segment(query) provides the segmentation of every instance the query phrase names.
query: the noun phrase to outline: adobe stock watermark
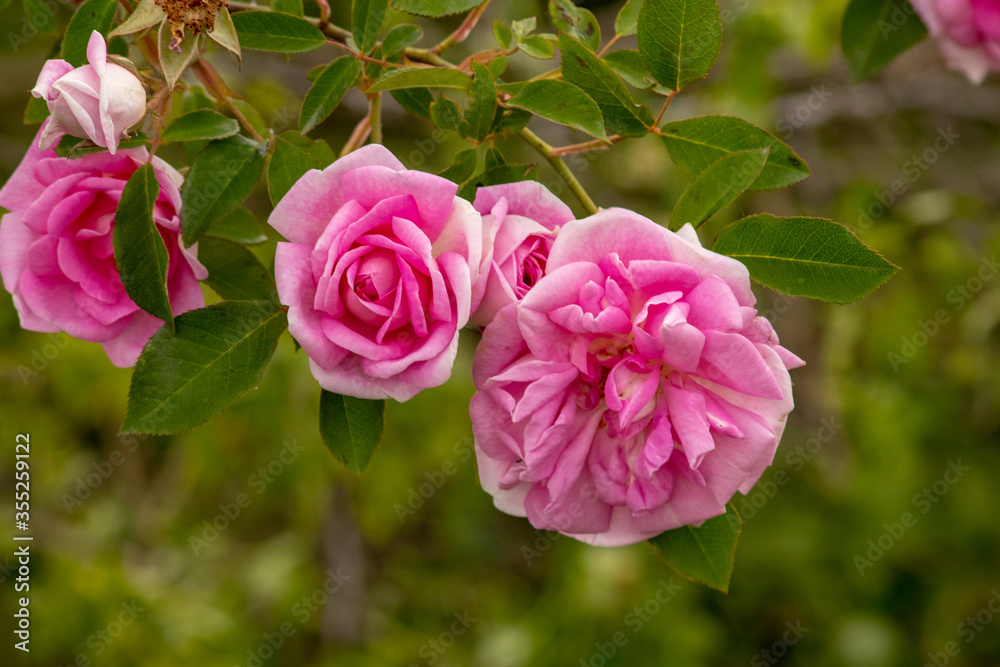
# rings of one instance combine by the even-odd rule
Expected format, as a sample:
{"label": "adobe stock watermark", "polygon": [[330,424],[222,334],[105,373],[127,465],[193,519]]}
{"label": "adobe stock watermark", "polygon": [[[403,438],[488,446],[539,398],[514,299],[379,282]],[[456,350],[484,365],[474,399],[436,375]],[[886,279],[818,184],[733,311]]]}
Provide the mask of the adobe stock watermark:
{"label": "adobe stock watermark", "polygon": [[[418,655],[424,660],[423,664],[430,666],[435,664],[456,642],[458,638],[465,634],[478,619],[472,616],[468,610],[453,613],[454,619],[447,630],[442,631],[436,638],[424,642],[418,651]],[[420,667],[419,663],[410,663],[409,667]]]}
{"label": "adobe stock watermark", "polygon": [[245,485],[257,495],[251,496],[247,490],[238,492],[233,498],[231,502],[219,504],[220,512],[211,519],[203,521],[201,529],[189,536],[188,542],[195,556],[199,555],[240,517],[245,509],[253,503],[254,498],[264,493],[268,486],[285,471],[288,466],[295,462],[301,453],[305,451],[305,447],[298,445],[295,438],[283,442],[282,450],[266,464],[248,476]]}
{"label": "adobe stock watermark", "polygon": [[1000,590],[993,588],[990,592],[991,596],[986,604],[976,612],[975,616],[968,616],[956,626],[955,631],[962,643],[953,640],[946,643],[941,651],[927,653],[928,661],[923,667],[945,667],[950,663],[952,658],[957,657],[965,646],[974,641],[978,634],[990,626],[1000,611]]}
{"label": "adobe stock watermark", "polygon": [[49,365],[68,345],[70,338],[64,331],[46,334],[49,342],[32,349],[30,367],[19,363],[17,370],[20,377],[25,386],[47,369]]}
{"label": "adobe stock watermark", "polygon": [[[854,555],[853,560],[860,576],[864,575],[866,570],[872,567],[905,536],[906,532],[917,524],[917,517],[913,512],[907,511],[902,513],[897,522],[883,524],[884,532],[876,538],[867,540],[868,550],[862,555]],[[955,461],[948,461],[948,467],[941,477],[930,485],[922,488],[911,500],[912,506],[920,511],[920,515],[926,515],[949,491],[971,468],[962,464],[960,458]]]}
{"label": "adobe stock watermark", "polygon": [[810,629],[802,624],[802,620],[796,620],[794,624],[786,621],[786,628],[780,640],[774,642],[770,647],[763,649],[750,660],[751,667],[765,667],[776,664],[787,654],[791,647],[795,646]]}
{"label": "adobe stock watermark", "polygon": [[37,35],[53,23],[58,24],[58,14],[60,5],[67,7],[74,8],[74,0],[39,0],[30,6],[32,14],[23,16],[18,32],[8,32],[7,39],[14,54],[18,54],[21,48]]}
{"label": "adobe stock watermark", "polygon": [[526,544],[521,546],[521,553],[529,567],[546,552],[550,549],[553,543],[564,535],[559,531],[571,527],[574,520],[584,515],[586,505],[601,502],[594,484],[588,481],[582,487],[580,491],[581,501],[574,501],[554,515],[547,515],[543,517],[554,530],[535,530],[536,538],[531,545]]}
{"label": "adobe stock watermark", "polygon": [[[402,526],[407,518],[414,515],[444,484],[449,478],[457,473],[458,467],[453,459],[447,459],[441,464],[439,469],[424,472],[425,480],[415,487],[411,486],[408,490],[406,504],[396,503],[393,508],[397,515]],[[465,463],[471,458],[474,452],[474,442],[472,436],[467,436],[452,446],[452,454],[457,457],[459,463]]]}
{"label": "adobe stock watermark", "polygon": [[776,124],[776,129],[782,133],[782,137],[786,142],[794,135],[796,131],[806,125],[811,119],[814,113],[818,112],[829,100],[835,96],[834,92],[827,90],[827,83],[816,86],[812,86],[804,101],[793,110],[785,114]]}
{"label": "adobe stock watermark", "polygon": [[952,306],[951,312],[944,308],[939,308],[932,316],[925,320],[918,320],[918,329],[910,335],[902,337],[900,348],[896,351],[887,353],[887,359],[894,372],[898,373],[900,368],[908,363],[941,331],[941,327],[951,321],[953,314],[962,310],[984,289],[985,285],[994,279],[1000,270],[1000,266],[994,254],[988,258],[983,256],[976,272],[966,280],[957,284],[946,294],[946,302]]}
{"label": "adobe stock watermark", "polygon": [[68,665],[58,667],[89,667],[106,663],[101,660],[91,660],[91,654],[95,659],[102,656],[109,647],[124,634],[125,630],[134,623],[141,613],[146,610],[133,600],[129,602],[121,602],[121,610],[115,619],[110,622],[103,628],[95,631],[88,636],[85,643],[90,652],[82,652],[76,655],[73,662]]}

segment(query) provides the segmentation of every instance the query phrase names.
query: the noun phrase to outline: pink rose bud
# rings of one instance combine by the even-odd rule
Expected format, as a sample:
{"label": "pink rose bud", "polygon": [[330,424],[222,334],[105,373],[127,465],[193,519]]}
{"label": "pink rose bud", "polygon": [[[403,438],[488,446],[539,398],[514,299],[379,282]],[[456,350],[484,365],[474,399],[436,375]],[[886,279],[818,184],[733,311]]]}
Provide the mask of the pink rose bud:
{"label": "pink rose bud", "polygon": [[995,0],[913,0],[913,6],[923,20],[932,36],[938,40],[942,53],[951,68],[963,72],[971,82],[978,84],[984,80],[989,71],[1000,69],[1000,3]]}
{"label": "pink rose bud", "polygon": [[276,285],[282,303],[288,306],[289,330],[309,357],[312,372],[324,390],[362,398],[407,400],[423,389],[440,385],[449,379],[457,351],[459,332],[469,320],[473,284],[478,276],[482,247],[482,220],[471,204],[456,196],[457,185],[441,177],[407,169],[381,145],[369,145],[345,156],[322,171],[309,170],[278,203],[268,222],[290,242],[277,245],[275,264]]}
{"label": "pink rose bud", "polygon": [[478,188],[474,206],[483,216],[484,231],[483,235],[484,249],[478,282],[473,289],[473,314],[469,321],[481,327],[487,326],[499,310],[510,303],[519,301],[544,273],[548,254],[560,226],[574,219],[571,209],[539,183],[532,181]]}
{"label": "pink rose bud", "polygon": [[106,44],[102,35],[95,30],[91,35],[87,50],[89,64],[78,68],[61,59],[50,60],[45,63],[34,88],[31,92],[34,97],[45,99],[52,118],[39,138],[39,148],[46,149],[66,134],[77,137],[90,139],[95,145],[108,148],[113,155],[127,130],[144,118],[146,110],[146,93],[142,81],[127,69],[108,61]]}
{"label": "pink rose bud", "polygon": [[[39,151],[37,139],[0,193],[0,205],[10,211],[0,219],[0,272],[5,289],[11,294],[23,328],[43,332],[63,331],[82,340],[101,343],[112,363],[122,368],[135,365],[142,347],[164,322],[137,307],[124,290],[113,254],[113,232],[116,207],[129,177],[150,158],[145,148],[123,149],[113,156],[104,151],[72,159],[58,158],[53,149]],[[180,173],[156,156],[151,160],[161,189],[153,215],[168,252],[167,287],[173,314],[205,306],[199,282],[208,274],[197,258],[197,247],[183,248],[180,239]]]}
{"label": "pink rose bud", "polygon": [[487,328],[476,352],[472,373],[477,390],[470,407],[481,483],[501,511],[528,518],[537,529],[557,531],[586,542],[608,546],[638,542],[683,525],[696,525],[725,512],[725,504],[737,491],[748,493],[772,460],[793,402],[788,370],[804,363],[781,347],[767,319],[758,316],[747,270],[740,262],[703,249],[690,225],[675,234],[627,210],[609,209],[562,227],[548,256],[546,272],[521,301],[504,307]]}

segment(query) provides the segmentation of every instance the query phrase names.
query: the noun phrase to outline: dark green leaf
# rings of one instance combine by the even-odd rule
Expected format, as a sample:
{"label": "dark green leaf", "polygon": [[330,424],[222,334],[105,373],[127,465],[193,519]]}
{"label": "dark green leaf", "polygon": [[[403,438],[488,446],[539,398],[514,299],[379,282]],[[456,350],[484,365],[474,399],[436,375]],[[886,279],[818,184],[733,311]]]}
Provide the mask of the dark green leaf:
{"label": "dark green leaf", "polygon": [[712,67],[720,51],[722,35],[722,25],[719,7],[715,0],[643,0],[638,18],[637,35],[639,51],[648,70],[657,81],[672,90],[679,91],[691,83],[705,77]]}
{"label": "dark green leaf", "polygon": [[594,16],[590,11],[579,7],[571,0],[548,0],[548,11],[554,25],[558,31],[571,35],[585,45],[592,51],[596,51],[600,47],[601,39],[600,25]]}
{"label": "dark green leaf", "polygon": [[294,16],[301,17],[304,15],[304,5],[303,0],[272,0],[271,7],[274,11],[278,11],[290,14]]}
{"label": "dark green leaf", "polygon": [[638,17],[641,5],[641,0],[628,0],[618,13],[615,22],[615,32],[620,36],[629,36],[636,33]]}
{"label": "dark green leaf", "polygon": [[62,58],[77,67],[87,64],[87,48],[92,32],[95,30],[105,36],[110,32],[118,6],[117,0],[88,0],[75,12],[68,25],[62,44]]}
{"label": "dark green leaf", "polygon": [[499,20],[494,20],[493,24],[492,24],[494,35],[500,47],[506,51],[510,48],[513,42],[513,36],[509,27]]}
{"label": "dark green leaf", "polygon": [[562,55],[561,68],[564,80],[579,87],[597,103],[603,116],[606,131],[630,137],[644,136],[653,122],[653,117],[648,107],[636,104],[619,76],[590,50],[570,35],[564,33],[559,36],[559,45]]}
{"label": "dark green leaf", "polygon": [[769,190],[785,187],[806,178],[810,172],[804,161],[785,144],[769,133],[741,119],[724,116],[705,116],[665,124],[662,128],[661,137],[674,163],[695,176],[729,152],[768,147],[770,151],[767,162],[760,175],[749,189],[754,191]]}
{"label": "dark green leaf", "polygon": [[470,10],[481,4],[484,0],[393,0],[391,5],[398,10],[417,15],[437,18]]}
{"label": "dark green leaf", "polygon": [[260,225],[249,210],[240,207],[224,218],[211,226],[206,235],[231,240],[244,245],[255,245],[265,242],[267,238]]}
{"label": "dark green leaf", "polygon": [[467,90],[472,83],[472,79],[464,73],[458,70],[441,67],[413,67],[393,70],[388,72],[379,79],[366,92],[370,93],[407,88],[425,87],[440,87]]}
{"label": "dark green leaf", "polygon": [[908,0],[852,0],[844,13],[841,35],[841,46],[851,70],[854,82],[858,83],[881,69],[899,55],[924,39],[928,33],[926,28]]}
{"label": "dark green leaf", "polygon": [[402,24],[395,26],[387,32],[382,42],[381,51],[382,58],[387,59],[401,52],[406,48],[419,41],[423,36],[423,30],[420,26],[413,24]]}
{"label": "dark green leaf", "polygon": [[535,166],[530,164],[501,164],[492,167],[477,175],[463,184],[459,191],[458,195],[470,201],[474,200],[476,191],[479,187],[524,181],[528,174]]}
{"label": "dark green leaf", "polygon": [[397,103],[412,114],[426,119],[430,119],[430,114],[429,107],[434,102],[434,97],[428,88],[421,87],[416,88],[398,89],[390,91],[390,94]]}
{"label": "dark green leaf", "polygon": [[40,98],[30,97],[25,109],[23,117],[23,122],[28,125],[32,125],[41,123],[49,116],[48,107],[46,101]]}
{"label": "dark green leaf", "polygon": [[758,214],[735,222],[722,230],[713,248],[715,252],[735,258],[747,266],[753,279],[774,290],[784,294],[807,297],[833,303],[852,303],[868,295],[892,276],[899,269],[866,245],[847,227],[831,220],[801,217],[780,218],[767,214]]}
{"label": "dark green leaf", "polygon": [[240,135],[212,142],[196,157],[185,179],[181,192],[183,201],[180,215],[183,237],[186,245],[191,245],[198,240],[213,223],[229,214],[249,196],[259,179],[264,168],[266,144],[262,146]]}
{"label": "dark green leaf", "polygon": [[431,119],[438,128],[443,131],[454,132],[461,132],[464,124],[460,107],[453,101],[441,95],[430,107],[430,113]]}
{"label": "dark green leaf", "polygon": [[268,270],[255,254],[244,246],[229,240],[213,236],[205,236],[198,243],[198,258],[208,271],[208,276],[205,282],[225,300],[265,300],[278,301],[274,282]]}
{"label": "dark green leaf", "polygon": [[555,58],[555,47],[551,41],[540,35],[532,35],[518,40],[518,44],[521,51],[533,58],[544,60]]}
{"label": "dark green leaf", "polygon": [[[24,13],[24,20],[27,19],[32,26],[37,30],[38,34],[47,35],[58,35],[60,30],[58,12],[54,11],[51,5],[45,0],[23,0],[22,5]],[[8,33],[13,36],[19,36],[15,33]],[[35,23],[36,18],[40,19]]]}
{"label": "dark green leaf", "polygon": [[438,175],[456,183],[462,183],[471,177],[475,171],[477,165],[478,153],[477,149],[473,148],[458,152],[455,156],[451,165],[445,170]]}
{"label": "dark green leaf", "polygon": [[347,56],[336,59],[320,73],[314,84],[307,93],[303,101],[300,113],[299,125],[301,133],[307,133],[327,118],[339,104],[346,92],[354,86],[361,72],[361,62],[354,58]]}
{"label": "dark green leaf", "polygon": [[470,137],[478,141],[482,141],[490,134],[497,107],[497,94],[492,73],[485,66],[473,61],[472,66],[475,78],[470,90],[471,103],[465,114]]}
{"label": "dark green leaf", "polygon": [[659,555],[681,575],[727,593],[733,568],[736,544],[741,528],[741,518],[731,506],[727,506],[725,514],[705,521],[700,527],[686,526],[665,532],[650,540]]}
{"label": "dark green leaf", "polygon": [[688,222],[697,228],[731,203],[758,178],[767,159],[769,148],[755,149],[727,154],[701,172],[696,179],[684,192],[676,203],[670,218],[670,229],[676,231]]}
{"label": "dark green leaf", "polygon": [[281,12],[263,11],[241,11],[231,16],[236,29],[240,45],[246,49],[284,53],[307,52],[325,45],[326,39],[320,30],[307,20]]}
{"label": "dark green leaf", "polygon": [[539,80],[527,84],[506,103],[510,106],[524,109],[549,120],[581,130],[601,140],[608,140],[598,104],[578,87],[565,81],[549,80]]}
{"label": "dark green leaf", "polygon": [[154,219],[154,209],[159,192],[159,185],[154,168],[149,164],[144,164],[132,175],[124,188],[115,213],[113,235],[114,256],[126,292],[135,304],[152,315],[162,320],[172,329],[174,322],[166,285],[168,254],[163,240]]}
{"label": "dark green leaf", "polygon": [[385,401],[362,399],[337,394],[322,390],[320,401],[319,416],[320,433],[324,443],[333,455],[353,473],[359,475],[365,472],[381,440],[383,430]]}
{"label": "dark green leaf", "polygon": [[366,54],[373,48],[377,41],[388,10],[389,0],[353,0],[352,9],[352,33],[356,44],[360,52]]}
{"label": "dark green leaf", "polygon": [[498,149],[492,146],[486,150],[484,158],[484,170],[489,170],[495,167],[506,164],[506,160]]}
{"label": "dark green leaf", "polygon": [[270,301],[225,301],[200,309],[186,312],[175,319],[176,331],[163,326],[146,345],[133,372],[129,396],[129,403],[122,433],[168,434],[194,428],[224,410],[257,385],[286,325],[285,309]]}
{"label": "dark green leaf", "polygon": [[494,131],[511,131],[516,132],[527,126],[533,116],[531,112],[521,109],[506,109],[498,108],[498,114],[494,121]]}
{"label": "dark green leaf", "polygon": [[294,131],[289,131],[275,136],[275,147],[269,159],[267,171],[268,192],[273,205],[276,205],[292,186],[310,169],[323,169],[335,160],[335,155],[324,141],[313,141]]}
{"label": "dark green leaf", "polygon": [[203,109],[184,114],[173,121],[164,132],[162,138],[163,142],[180,141],[191,141],[217,139],[233,136],[239,132],[239,125],[236,120],[228,118],[213,110]]}

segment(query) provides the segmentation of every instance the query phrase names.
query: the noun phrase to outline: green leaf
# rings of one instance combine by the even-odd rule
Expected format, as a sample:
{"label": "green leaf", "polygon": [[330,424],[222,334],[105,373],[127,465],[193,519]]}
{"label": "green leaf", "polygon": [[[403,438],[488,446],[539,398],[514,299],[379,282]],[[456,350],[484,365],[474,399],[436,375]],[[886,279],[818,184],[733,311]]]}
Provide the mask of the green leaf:
{"label": "green leaf", "polygon": [[513,42],[513,36],[509,27],[499,20],[494,20],[492,26],[495,38],[499,46],[504,50],[509,50]]}
{"label": "green leaf", "polygon": [[356,84],[361,72],[361,62],[349,55],[335,60],[321,72],[303,100],[298,124],[302,133],[307,133],[326,119],[339,104],[344,95]]}
{"label": "green leaf", "polygon": [[322,390],[319,409],[319,428],[324,443],[333,455],[354,474],[360,475],[365,472],[381,440],[383,430],[385,401],[362,399],[349,396],[345,396]]}
{"label": "green leaf", "polygon": [[387,59],[401,52],[406,48],[418,42],[423,36],[423,30],[419,25],[411,24],[403,24],[395,26],[387,32],[382,42],[381,49],[381,55],[383,59]]}
{"label": "green leaf", "polygon": [[377,41],[388,10],[389,0],[353,0],[352,9],[352,33],[358,49],[362,54],[366,54],[373,48]]}
{"label": "green leaf", "polygon": [[324,141],[313,141],[292,130],[276,136],[274,150],[269,159],[267,171],[268,191],[273,205],[276,205],[292,186],[310,169],[323,169],[337,159],[333,152]]}
{"label": "green leaf", "polygon": [[430,116],[429,106],[434,102],[434,97],[428,88],[422,87],[415,88],[398,89],[390,91],[390,94],[394,100],[410,113],[429,120]]}
{"label": "green leaf", "polygon": [[236,120],[228,118],[213,110],[205,109],[184,114],[173,121],[164,132],[162,138],[164,142],[179,141],[192,141],[218,139],[229,137],[239,133],[239,125]]}
{"label": "green leaf", "polygon": [[132,376],[127,413],[121,431],[127,433],[170,434],[195,427],[229,407],[240,397],[256,386],[286,327],[285,309],[270,301],[226,301],[187,312],[175,318],[176,332],[164,326],[146,343]]}
{"label": "green leaf", "polygon": [[537,18],[533,16],[528,17],[528,18],[512,21],[511,26],[512,33],[515,40],[519,41],[534,31],[537,25]]}
{"label": "green leaf", "polygon": [[114,256],[125,291],[135,304],[152,315],[162,320],[172,329],[174,321],[166,285],[169,258],[165,245],[154,219],[154,209],[160,188],[153,165],[144,164],[132,174],[123,191],[115,213],[113,235]]}
{"label": "green leaf", "polygon": [[106,36],[111,29],[118,6],[117,0],[89,0],[79,7],[70,20],[62,44],[62,58],[77,67],[87,64],[87,48],[91,35],[94,30]]}
{"label": "green leaf", "polygon": [[656,92],[664,95],[668,95],[671,91],[656,82],[649,73],[644,64],[641,56],[637,50],[622,49],[609,52],[603,58],[604,62],[617,74],[629,84],[638,89],[643,90],[652,89]]}
{"label": "green leaf", "polygon": [[274,282],[268,270],[253,252],[236,242],[213,236],[205,236],[198,243],[198,260],[208,269],[208,276],[205,282],[225,300],[269,300],[277,302],[277,294]]}
{"label": "green leaf", "polygon": [[539,80],[527,84],[507,102],[508,106],[524,109],[549,120],[578,129],[604,141],[608,140],[600,110],[596,102],[578,87],[565,81],[549,80]]}
{"label": "green leaf", "polygon": [[238,64],[241,60],[242,52],[238,35],[230,13],[228,8],[223,7],[217,13],[213,30],[208,33],[209,38],[217,44],[223,47],[237,58]]}
{"label": "green leaf", "polygon": [[508,63],[508,56],[500,55],[486,64],[487,68],[494,78],[501,76],[506,71]]}
{"label": "green leaf", "polygon": [[549,0],[548,11],[554,25],[558,31],[569,34],[587,46],[591,51],[595,51],[600,47],[601,39],[600,25],[593,14],[589,11],[579,7],[571,0]]}
{"label": "green leaf", "polygon": [[263,171],[267,144],[262,145],[240,136],[236,136],[211,142],[195,159],[186,177],[181,190],[182,204],[180,215],[184,243],[189,246],[198,240],[213,223],[229,214],[251,194]]}
{"label": "green leaf", "polygon": [[469,136],[477,141],[482,141],[490,134],[497,107],[497,94],[493,76],[489,69],[477,62],[473,61],[472,66],[475,78],[469,92],[471,98],[471,102],[465,116],[468,126]]}
{"label": "green leaf", "polygon": [[163,73],[169,88],[173,89],[182,74],[197,54],[198,36],[187,33],[179,46],[180,54],[169,48],[172,36],[168,22],[162,22],[158,32],[158,51]]}
{"label": "green leaf", "polygon": [[547,60],[555,57],[555,47],[551,41],[540,35],[533,35],[517,39],[520,50],[530,57],[542,60]]}
{"label": "green leaf", "polygon": [[484,169],[488,170],[498,166],[504,165],[507,163],[501,152],[493,146],[490,146],[486,151],[484,158]]}
{"label": "green leaf", "polygon": [[474,173],[477,165],[478,155],[477,149],[473,148],[458,152],[455,156],[450,166],[438,175],[456,183],[462,183],[471,177]]}
{"label": "green leaf", "polygon": [[648,107],[636,104],[619,76],[590,50],[570,35],[564,33],[559,35],[559,47],[562,54],[561,69],[564,80],[579,87],[597,103],[603,116],[606,131],[630,137],[644,136],[653,122],[653,117]]}
{"label": "green leaf", "polygon": [[494,132],[507,131],[516,132],[526,127],[533,117],[531,112],[518,108],[508,109],[498,108],[498,113],[494,120]]}
{"label": "green leaf", "polygon": [[483,0],[393,0],[392,5],[395,9],[412,14],[429,17],[438,18],[449,15],[468,11],[482,4]]}
{"label": "green leaf", "polygon": [[[24,15],[23,21],[27,21],[27,25],[31,25],[36,29],[38,34],[47,35],[58,35],[60,31],[58,12],[52,10],[52,6],[45,0],[23,0],[22,4]],[[12,46],[16,43],[10,37],[18,37],[17,33],[10,32],[8,39]],[[24,33],[28,32],[26,24],[22,23]],[[35,24],[34,18],[42,18],[39,22]]]}
{"label": "green leaf", "polygon": [[263,137],[269,136],[270,132],[270,127],[261,114],[252,104],[243,99],[232,99],[231,102],[243,115],[249,124]]}
{"label": "green leaf", "polygon": [[207,95],[203,89],[197,86],[191,86],[186,89],[183,94],[183,112],[186,113],[203,109],[215,109],[215,102]]}
{"label": "green leaf", "polygon": [[242,48],[255,50],[285,53],[307,52],[325,45],[326,39],[321,31],[307,20],[281,12],[263,11],[242,11],[233,15],[232,19]]}
{"label": "green leaf", "polygon": [[736,544],[741,528],[741,518],[731,506],[727,506],[725,514],[705,521],[700,527],[684,526],[661,534],[649,540],[661,558],[681,575],[727,593],[733,568]]}
{"label": "green leaf", "polygon": [[719,7],[715,0],[643,0],[639,14],[637,26],[638,49],[648,70],[657,81],[672,90],[679,91],[691,83],[705,77],[714,65],[720,51],[722,36],[722,25]]}
{"label": "green leaf", "polygon": [[271,6],[272,10],[286,13],[294,16],[301,17],[304,15],[304,5],[303,0],[272,0]]}
{"label": "green leaf", "polygon": [[230,240],[245,245],[256,245],[266,241],[267,237],[251,212],[245,208],[240,207],[218,222],[214,223],[206,233],[206,237],[211,236]]}
{"label": "green leaf", "polygon": [[125,21],[109,33],[108,38],[142,32],[162,22],[166,17],[164,10],[153,0],[141,0]]}
{"label": "green leaf", "polygon": [[49,115],[47,103],[44,99],[32,97],[30,96],[23,115],[23,123],[27,125],[32,125],[42,123]]}
{"label": "green leaf", "polygon": [[442,95],[430,106],[430,114],[432,122],[442,131],[457,132],[461,132],[464,126],[464,123],[460,107],[453,101]]}
{"label": "green leaf", "polygon": [[784,294],[807,297],[833,303],[852,303],[868,295],[892,276],[899,269],[866,245],[847,227],[831,220],[801,217],[780,218],[767,214],[758,214],[735,222],[722,230],[713,248],[715,252],[735,258],[747,266],[752,278],[769,288]]}
{"label": "green leaf", "polygon": [[636,34],[638,18],[641,5],[641,0],[628,0],[618,13],[615,22],[615,31],[617,35],[624,37]]}
{"label": "green leaf", "polygon": [[769,133],[741,119],[724,116],[705,116],[665,124],[660,135],[673,161],[680,167],[693,175],[697,175],[728,153],[766,147],[770,149],[767,162],[758,178],[749,189],[754,191],[771,190],[786,187],[807,177],[811,171],[804,161],[788,146]]}
{"label": "green leaf", "polygon": [[464,183],[458,192],[459,196],[470,201],[474,200],[476,191],[479,187],[524,181],[535,165],[530,164],[500,164],[489,168]]}
{"label": "green leaf", "polygon": [[852,73],[853,82],[859,83],[884,67],[896,57],[924,39],[928,33],[926,27],[907,0],[852,0],[844,13],[841,34],[841,47]]}
{"label": "green leaf", "polygon": [[376,81],[366,92],[370,93],[407,88],[430,87],[457,88],[467,91],[473,81],[469,76],[458,70],[441,67],[412,67],[392,70],[388,72]]}
{"label": "green leaf", "polygon": [[754,149],[727,154],[701,172],[696,179],[682,194],[676,203],[670,218],[670,229],[676,231],[688,222],[697,228],[731,203],[757,179],[768,157],[769,148]]}

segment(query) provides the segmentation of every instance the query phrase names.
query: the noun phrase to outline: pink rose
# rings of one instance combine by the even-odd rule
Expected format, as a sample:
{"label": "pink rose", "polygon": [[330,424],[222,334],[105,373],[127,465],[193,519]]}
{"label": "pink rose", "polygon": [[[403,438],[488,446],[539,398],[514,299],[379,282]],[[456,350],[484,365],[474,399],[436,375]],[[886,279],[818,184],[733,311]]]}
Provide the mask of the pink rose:
{"label": "pink rose", "polygon": [[697,525],[724,512],[726,503],[736,491],[748,493],[772,459],[793,401],[788,370],[804,363],[781,347],[768,321],[756,314],[747,269],[737,261],[703,249],[690,225],[675,234],[630,211],[611,209],[564,226],[549,253],[547,271],[520,303],[505,307],[485,331],[473,365],[476,393],[470,406],[481,482],[500,510],[528,518],[536,528],[557,531],[596,545],[622,545],[644,540],[683,525]]}
{"label": "pink rose", "polygon": [[457,185],[435,175],[408,170],[382,145],[369,145],[347,155],[322,171],[310,170],[287,193],[270,216],[269,223],[290,242],[278,244],[274,265],[280,302],[288,306],[289,330],[309,356],[313,374],[324,389],[361,398],[407,400],[423,389],[440,385],[449,378],[457,350],[459,331],[469,321],[472,285],[478,276],[482,244],[482,218],[467,201],[456,197]]}
{"label": "pink rose", "polygon": [[478,188],[474,206],[483,216],[484,253],[478,281],[473,290],[473,314],[469,321],[485,328],[500,309],[509,304],[520,300],[545,272],[547,257],[559,227],[574,218],[571,209],[540,184],[532,181]]}
{"label": "pink rose", "polygon": [[126,131],[144,117],[146,110],[146,93],[142,81],[127,69],[108,61],[106,44],[102,35],[95,30],[91,35],[87,50],[89,64],[78,68],[61,59],[50,60],[45,63],[34,88],[31,92],[34,97],[46,100],[52,118],[39,137],[39,148],[46,149],[66,134],[77,137],[90,139],[96,146],[107,147],[113,155]]}
{"label": "pink rose", "polygon": [[[145,148],[121,150],[115,157],[103,151],[72,159],[58,158],[53,150],[39,150],[37,139],[0,193],[0,205],[10,211],[0,221],[0,271],[5,289],[11,294],[23,328],[43,332],[63,331],[82,340],[101,343],[111,362],[120,367],[134,366],[142,348],[163,322],[139,308],[125,293],[113,255],[112,234],[117,204],[128,178],[149,159]],[[174,314],[205,306],[199,282],[208,274],[197,260],[197,247],[185,248],[180,244],[180,174],[156,156],[152,160],[161,187],[154,216],[169,256],[167,287]]]}
{"label": "pink rose", "polygon": [[943,54],[950,67],[963,72],[975,84],[981,83],[989,71],[1000,68],[1000,3],[996,0],[913,0],[913,5],[923,20],[932,36],[938,40]]}

